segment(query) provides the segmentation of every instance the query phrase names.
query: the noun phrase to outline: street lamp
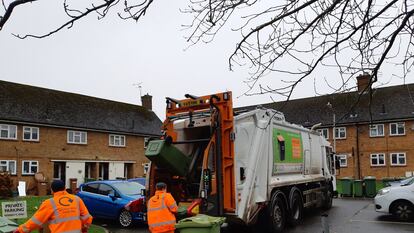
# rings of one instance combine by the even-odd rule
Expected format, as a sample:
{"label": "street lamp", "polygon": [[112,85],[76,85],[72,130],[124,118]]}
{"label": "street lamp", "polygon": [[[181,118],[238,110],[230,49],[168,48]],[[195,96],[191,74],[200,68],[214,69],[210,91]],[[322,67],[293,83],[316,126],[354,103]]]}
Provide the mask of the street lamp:
{"label": "street lamp", "polygon": [[336,153],[336,135],[335,137],[336,129],[336,115],[332,105],[329,101],[327,104],[327,107],[331,109],[333,116],[333,152]]}

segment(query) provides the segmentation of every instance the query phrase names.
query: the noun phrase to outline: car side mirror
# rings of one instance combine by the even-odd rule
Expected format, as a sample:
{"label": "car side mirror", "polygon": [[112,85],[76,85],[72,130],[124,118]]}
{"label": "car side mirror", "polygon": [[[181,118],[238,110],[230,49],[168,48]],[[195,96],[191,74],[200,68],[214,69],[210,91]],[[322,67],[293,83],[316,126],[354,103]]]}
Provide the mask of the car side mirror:
{"label": "car side mirror", "polygon": [[113,201],[117,199],[117,197],[113,194],[108,194],[108,195]]}
{"label": "car side mirror", "polygon": [[147,194],[146,189],[141,189],[141,193],[139,193],[143,196],[146,196]]}

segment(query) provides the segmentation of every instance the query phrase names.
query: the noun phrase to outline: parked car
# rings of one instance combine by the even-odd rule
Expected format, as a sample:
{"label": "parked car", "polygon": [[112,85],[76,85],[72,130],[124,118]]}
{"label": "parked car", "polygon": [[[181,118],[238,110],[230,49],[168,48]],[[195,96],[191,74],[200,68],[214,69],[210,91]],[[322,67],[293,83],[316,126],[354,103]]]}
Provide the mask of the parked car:
{"label": "parked car", "polygon": [[144,188],[146,183],[146,179],[145,177],[141,177],[139,178],[134,178],[128,179],[128,181],[135,182],[136,182],[144,186]]}
{"label": "parked car", "polygon": [[139,183],[120,180],[107,180],[105,181],[95,181],[86,183],[81,185],[77,194],[84,202],[92,216],[96,218],[110,219],[117,220],[120,225],[124,227],[128,227],[135,222],[145,222],[146,217],[144,212],[145,206],[144,196],[141,195],[141,190],[146,188]]}
{"label": "parked car", "polygon": [[393,181],[386,182],[388,183],[388,186],[392,186],[393,187],[397,186],[401,186],[411,182],[414,178],[414,176],[401,180]]}
{"label": "parked car", "polygon": [[390,213],[402,220],[414,220],[414,179],[412,179],[407,182],[398,186],[392,186],[384,188],[379,190],[375,198],[375,204],[377,212]]}

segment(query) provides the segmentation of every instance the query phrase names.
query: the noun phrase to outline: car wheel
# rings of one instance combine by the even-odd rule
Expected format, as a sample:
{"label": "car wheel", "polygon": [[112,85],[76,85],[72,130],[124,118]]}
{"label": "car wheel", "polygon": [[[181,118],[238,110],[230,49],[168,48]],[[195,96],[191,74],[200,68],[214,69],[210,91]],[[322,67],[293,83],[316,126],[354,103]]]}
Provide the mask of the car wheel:
{"label": "car wheel", "polygon": [[399,201],[395,203],[392,206],[391,212],[392,214],[400,219],[405,221],[413,219],[414,215],[414,208],[412,204],[406,201]]}
{"label": "car wheel", "polygon": [[122,210],[119,215],[118,220],[119,224],[123,227],[129,227],[132,223],[132,216],[130,212],[126,210]]}
{"label": "car wheel", "polygon": [[287,209],[285,204],[285,200],[284,200],[281,192],[277,191],[277,192],[273,194],[271,203],[270,212],[271,227],[271,231],[275,233],[279,233],[282,232],[286,225]]}

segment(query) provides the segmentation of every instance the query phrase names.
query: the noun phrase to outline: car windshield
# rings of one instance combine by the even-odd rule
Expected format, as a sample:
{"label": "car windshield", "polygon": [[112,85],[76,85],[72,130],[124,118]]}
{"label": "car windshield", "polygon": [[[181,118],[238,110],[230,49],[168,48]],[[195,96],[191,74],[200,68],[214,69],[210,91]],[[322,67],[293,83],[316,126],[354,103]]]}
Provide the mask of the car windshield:
{"label": "car windshield", "polygon": [[401,186],[405,186],[410,185],[414,183],[414,177],[410,177],[410,178],[402,180],[401,182],[400,180]]}
{"label": "car windshield", "polygon": [[119,192],[125,195],[137,195],[141,193],[141,189],[145,189],[146,188],[142,185],[135,182],[122,182],[118,183],[114,183],[112,184],[115,188],[119,190]]}

